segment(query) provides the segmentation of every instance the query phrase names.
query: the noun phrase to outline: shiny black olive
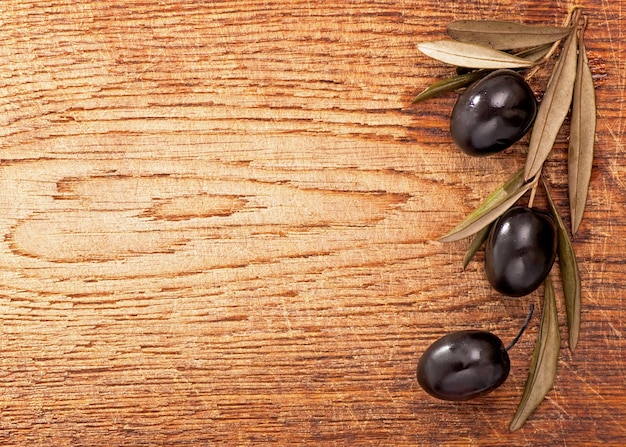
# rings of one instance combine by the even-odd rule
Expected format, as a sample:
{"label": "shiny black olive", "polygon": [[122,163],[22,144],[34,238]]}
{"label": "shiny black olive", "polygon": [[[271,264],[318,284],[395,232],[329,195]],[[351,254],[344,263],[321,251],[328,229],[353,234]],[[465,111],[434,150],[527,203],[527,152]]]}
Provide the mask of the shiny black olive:
{"label": "shiny black olive", "polygon": [[418,362],[417,377],[419,384],[426,392],[435,397],[444,400],[459,401],[466,400],[486,394],[501,385],[507,379],[510,369],[510,360],[507,352],[500,338],[491,333],[477,330],[466,330],[451,333],[439,339],[427,348]]}
{"label": "shiny black olive", "polygon": [[525,135],[533,124],[537,111],[537,101],[531,89],[522,76],[511,70],[497,70],[471,85],[459,97],[452,112],[450,129],[452,138],[457,145],[467,154],[475,156],[482,156],[492,154],[503,150],[509,147]]}
{"label": "shiny black olive", "polygon": [[557,247],[557,228],[550,215],[541,211],[521,206],[516,206],[505,212],[495,223],[491,229],[485,245],[485,270],[488,281],[494,289],[503,294],[515,297],[526,295],[534,291],[545,279],[549,273],[555,260]]}

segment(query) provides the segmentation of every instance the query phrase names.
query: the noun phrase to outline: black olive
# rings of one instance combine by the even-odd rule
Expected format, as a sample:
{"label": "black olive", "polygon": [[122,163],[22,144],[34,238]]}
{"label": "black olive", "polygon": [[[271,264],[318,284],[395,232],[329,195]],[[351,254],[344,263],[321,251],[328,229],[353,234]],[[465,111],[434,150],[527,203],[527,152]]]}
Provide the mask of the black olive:
{"label": "black olive", "polygon": [[533,124],[537,111],[537,101],[531,89],[522,76],[511,70],[497,70],[471,85],[459,97],[452,112],[450,129],[453,140],[465,153],[475,156],[489,155],[503,150],[509,147],[525,135]]}
{"label": "black olive", "polygon": [[505,295],[517,297],[529,294],[539,287],[549,273],[555,260],[557,247],[557,230],[554,222],[550,215],[541,211],[521,206],[516,206],[505,212],[495,223],[491,229],[485,245],[485,270],[488,281],[494,289]]}
{"label": "black olive", "polygon": [[477,330],[465,330],[451,333],[439,339],[427,348],[418,362],[417,377],[420,386],[429,394],[439,399],[457,401],[466,400],[486,394],[501,385],[507,379],[510,369],[510,360],[507,352],[500,338],[491,333]]}

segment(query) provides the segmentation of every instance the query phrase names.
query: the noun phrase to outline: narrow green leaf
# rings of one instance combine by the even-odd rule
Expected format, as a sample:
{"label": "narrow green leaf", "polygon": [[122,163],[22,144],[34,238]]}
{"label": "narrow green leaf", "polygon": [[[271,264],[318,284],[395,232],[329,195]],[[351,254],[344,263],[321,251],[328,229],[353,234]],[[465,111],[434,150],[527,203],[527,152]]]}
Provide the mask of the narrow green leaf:
{"label": "narrow green leaf", "polygon": [[577,45],[576,33],[572,32],[566,41],[548,84],[544,95],[541,101],[530,139],[525,169],[525,179],[529,179],[535,176],[541,169],[543,164],[550,152],[560,129],[568,113],[572,98],[576,75]]}
{"label": "narrow green leaf", "polygon": [[523,171],[519,171],[509,180],[493,192],[473,211],[461,222],[449,232],[439,239],[443,242],[450,242],[459,240],[477,233],[481,229],[495,220],[509,208],[533,186],[533,182],[525,183],[523,179]]}
{"label": "narrow green leaf", "polygon": [[428,42],[420,43],[417,47],[420,51],[430,57],[445,63],[461,67],[491,69],[528,67],[533,65],[533,61],[518,57],[486,46],[450,40],[440,40]]}
{"label": "narrow green leaf", "polygon": [[557,225],[558,233],[558,247],[559,263],[561,274],[567,320],[568,334],[568,343],[570,351],[574,351],[578,341],[580,329],[581,311],[581,281],[580,274],[573,246],[562,218],[556,206],[544,181],[544,186],[552,215]]}
{"label": "narrow green leaf", "polygon": [[461,20],[452,22],[448,25],[447,30],[449,36],[456,40],[489,46],[495,49],[510,49],[530,47],[554,42],[563,38],[569,34],[571,28],[554,26],[534,26],[508,21],[486,20]]}
{"label": "narrow green leaf", "polygon": [[594,85],[583,39],[581,35],[578,50],[578,61],[576,81],[574,87],[568,156],[568,175],[570,211],[572,234],[576,233],[582,220],[587,198],[592,169],[596,124],[596,105]]}
{"label": "narrow green leaf", "polygon": [[485,76],[489,71],[478,70],[437,81],[432,84],[419,94],[416,97],[411,103],[415,104],[426,100],[458,89],[464,87]]}
{"label": "narrow green leaf", "polygon": [[545,288],[541,322],[537,341],[534,350],[523,394],[515,414],[510,425],[510,432],[521,428],[552,388],[556,377],[560,347],[560,337],[554,288],[549,276],[545,282]]}
{"label": "narrow green leaf", "polygon": [[476,233],[474,237],[467,250],[463,260],[463,270],[465,270],[478,251],[481,247],[488,237],[492,224],[489,224]]}

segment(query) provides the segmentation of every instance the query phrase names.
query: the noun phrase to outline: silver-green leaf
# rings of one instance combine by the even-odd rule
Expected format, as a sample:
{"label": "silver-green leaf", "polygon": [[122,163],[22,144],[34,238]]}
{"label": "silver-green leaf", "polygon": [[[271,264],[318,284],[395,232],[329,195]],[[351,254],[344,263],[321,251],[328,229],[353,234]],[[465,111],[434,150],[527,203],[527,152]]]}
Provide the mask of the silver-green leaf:
{"label": "silver-green leaf", "polygon": [[473,211],[462,221],[449,232],[439,239],[443,242],[450,242],[459,240],[472,235],[476,233],[499,217],[516,202],[533,186],[533,182],[525,183],[523,179],[523,171],[519,171],[509,180],[494,191]]}
{"label": "silver-green leaf", "polygon": [[469,246],[464,257],[462,266],[464,271],[488,237],[492,226],[493,225],[489,224],[476,233]]}
{"label": "silver-green leaf", "polygon": [[415,104],[440,95],[446,93],[453,91],[466,86],[488,74],[489,71],[477,70],[471,72],[436,81],[416,96],[412,103]]}
{"label": "silver-green leaf", "polygon": [[523,394],[515,414],[510,425],[510,431],[514,431],[522,427],[552,388],[556,377],[560,347],[560,337],[554,288],[549,276],[545,282],[545,287],[541,321],[537,340],[534,350]]}
{"label": "silver-green leaf", "polygon": [[508,21],[486,20],[462,20],[452,22],[448,25],[447,30],[449,36],[456,40],[489,46],[495,49],[511,49],[531,47],[558,41],[568,35],[572,28],[555,26],[534,26]]}
{"label": "silver-green leaf", "polygon": [[568,331],[568,343],[570,351],[574,351],[577,345],[580,331],[581,313],[581,281],[579,269],[573,246],[565,225],[544,181],[544,189],[545,189],[551,213],[557,225],[558,235],[558,249],[559,263],[562,281]]}
{"label": "silver-green leaf", "polygon": [[541,169],[553,146],[560,129],[568,113],[572,100],[572,95],[576,78],[577,46],[576,32],[572,32],[566,40],[539,107],[530,139],[525,169],[525,179],[529,179],[535,176]]}
{"label": "silver-green leaf", "polygon": [[442,62],[457,66],[473,68],[493,69],[508,68],[516,68],[529,67],[533,65],[533,61],[515,56],[486,46],[470,43],[461,42],[453,40],[437,40],[439,41],[424,42],[417,45],[417,48],[423,53],[432,58]]}
{"label": "silver-green leaf", "polygon": [[581,222],[586,204],[592,170],[596,124],[596,105],[594,85],[583,39],[581,35],[579,44],[576,81],[574,87],[568,156],[568,175],[570,210],[572,234],[576,233]]}

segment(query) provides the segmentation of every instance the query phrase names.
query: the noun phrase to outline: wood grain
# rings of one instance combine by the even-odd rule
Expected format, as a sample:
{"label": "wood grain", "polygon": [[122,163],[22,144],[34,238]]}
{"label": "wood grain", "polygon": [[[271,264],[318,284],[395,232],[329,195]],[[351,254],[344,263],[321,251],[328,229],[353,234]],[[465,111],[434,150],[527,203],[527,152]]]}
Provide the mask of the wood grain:
{"label": "wood grain", "polygon": [[[479,258],[464,272],[460,270],[466,242],[442,244],[435,240],[524,163],[524,144],[489,159],[468,159],[452,147],[447,128],[452,96],[410,108],[411,96],[451,69],[419,55],[414,44],[441,36],[451,19],[516,17],[529,23],[559,24],[571,2],[455,1],[445,5],[431,0],[398,2],[389,0],[311,3],[307,1],[67,0],[44,2],[17,0],[0,4],[0,185],[0,442],[3,446],[182,445],[331,445],[566,446],[626,444],[625,335],[626,172],[623,163],[625,56],[621,2],[583,2],[591,21],[586,36],[596,86],[599,114],[596,156],[587,213],[575,241],[584,287],[583,322],[578,350],[569,354],[565,341],[554,390],[523,429],[511,435],[507,427],[520,397],[537,331],[538,316],[511,355],[513,366],[507,384],[486,398],[455,405],[430,399],[416,384],[415,369],[420,353],[434,340],[452,330],[483,327],[510,341],[538,293],[522,299],[503,299],[486,285]],[[559,208],[566,210],[565,132],[544,169]],[[549,73],[540,71],[532,85],[541,93]]]}

